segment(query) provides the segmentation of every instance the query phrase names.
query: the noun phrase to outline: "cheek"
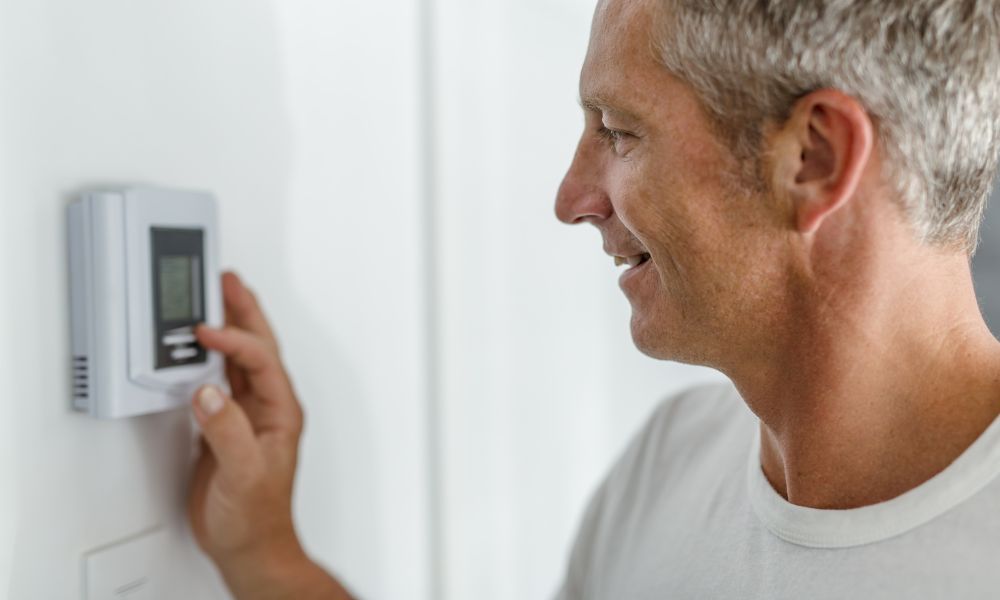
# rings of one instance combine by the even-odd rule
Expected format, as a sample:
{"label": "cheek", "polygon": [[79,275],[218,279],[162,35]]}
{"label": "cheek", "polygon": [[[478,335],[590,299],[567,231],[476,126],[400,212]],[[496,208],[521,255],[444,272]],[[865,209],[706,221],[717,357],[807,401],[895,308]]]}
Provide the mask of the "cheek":
{"label": "cheek", "polygon": [[[661,206],[642,214],[639,218],[642,224],[635,229],[639,239],[651,254],[658,279],[654,284],[677,300],[682,298],[695,303],[722,293],[722,289],[731,287],[729,280],[730,271],[738,270],[738,264],[745,258],[738,255],[739,244],[733,244],[733,236],[707,212],[699,213],[668,206]],[[686,201],[678,199],[678,203]]]}
{"label": "cheek", "polygon": [[700,252],[700,240],[704,227],[696,215],[686,210],[688,203],[684,197],[670,192],[655,194],[651,189],[648,193],[640,193],[623,205],[620,217],[625,225],[657,261],[661,262],[666,258],[673,260],[683,260],[685,255]]}
{"label": "cheek", "polygon": [[627,166],[621,164],[613,175],[610,188],[612,202],[620,221],[651,251],[659,238],[665,235],[670,236],[671,224],[680,221],[680,215],[675,214],[679,206],[671,190],[676,189],[674,182],[669,181],[648,169],[642,161],[630,161]]}
{"label": "cheek", "polygon": [[692,152],[690,147],[672,145],[645,149],[630,160],[620,162],[609,170],[609,189],[615,210],[624,225],[651,254],[663,281],[672,280],[671,287],[693,276],[689,271],[702,270],[707,266],[698,264],[714,257],[722,259],[728,239],[723,230],[725,215],[716,214],[732,208],[728,194],[721,192],[716,169],[703,153]]}

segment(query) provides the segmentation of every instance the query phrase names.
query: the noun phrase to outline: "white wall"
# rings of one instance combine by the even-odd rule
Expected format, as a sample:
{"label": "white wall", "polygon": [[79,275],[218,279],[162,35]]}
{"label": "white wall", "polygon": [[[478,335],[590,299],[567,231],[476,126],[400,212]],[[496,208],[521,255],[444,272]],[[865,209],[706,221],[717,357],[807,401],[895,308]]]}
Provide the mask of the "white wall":
{"label": "white wall", "polygon": [[[192,437],[184,410],[107,424],[70,413],[63,208],[76,191],[94,185],[145,182],[214,190],[221,201],[223,263],[238,269],[258,291],[275,324],[308,418],[295,506],[308,550],[368,599],[545,598],[561,578],[569,543],[588,493],[653,404],[671,389],[711,374],[641,358],[628,341],[628,309],[595,231],[562,227],[552,215],[554,194],[583,123],[575,102],[577,74],[585,48],[593,0],[385,0],[381,2],[278,0],[107,0],[0,1],[0,325],[9,344],[0,349],[0,381],[13,393],[0,434],[0,588],[12,599],[79,598],[81,553],[159,524],[170,529],[177,598],[196,600],[226,597],[212,571],[186,537],[182,509]],[[5,561],[5,528],[4,491],[19,502],[13,558]],[[423,64],[421,27],[432,27],[432,61]]]}
{"label": "white wall", "polygon": [[[418,3],[413,0],[344,3],[325,0],[274,1],[282,39],[285,98],[293,142],[288,185],[281,202],[276,204],[284,235],[273,243],[284,255],[280,293],[270,272],[252,273],[281,320],[278,324],[299,394],[307,407],[307,426],[297,500],[300,529],[310,550],[367,598],[431,598],[426,437],[427,407],[427,336],[425,321],[423,200]],[[249,255],[249,250],[237,254],[249,274],[267,257]],[[252,241],[255,236],[236,233],[232,237]]]}
{"label": "white wall", "polygon": [[629,308],[616,283],[619,272],[602,252],[600,236],[593,228],[569,228],[554,219],[554,197],[582,129],[582,114],[576,102],[578,73],[584,56],[594,3],[590,0],[438,0],[435,24],[437,144],[437,238],[440,249],[441,377],[445,598],[549,598],[563,575],[568,548],[589,493],[654,404],[673,389],[717,375],[704,370],[652,361],[635,351],[628,334]]}
{"label": "white wall", "polygon": [[[170,597],[194,600],[224,597],[212,573],[184,536],[182,512],[191,437],[185,411],[106,423],[71,414],[63,209],[76,190],[99,184],[145,182],[211,189],[221,198],[223,263],[238,267],[262,295],[287,346],[287,357],[310,416],[297,504],[303,537],[320,560],[337,565],[351,584],[371,598],[422,598],[426,583],[423,484],[422,349],[418,268],[419,231],[410,220],[417,207],[415,119],[405,111],[414,103],[412,1],[340,4],[336,11],[320,2],[297,2],[293,8],[266,1],[115,0],[28,2],[0,0],[0,157],[0,274],[4,275],[2,326],[5,340],[17,340],[3,388],[17,393],[7,420],[16,428],[17,472],[4,469],[1,489],[14,491],[20,501],[10,599],[79,598],[81,554],[159,524],[171,530],[177,585]],[[354,65],[375,62],[391,72],[367,78]],[[380,119],[365,110],[378,105],[387,112]]]}
{"label": "white wall", "polygon": [[[0,193],[4,207],[2,259],[14,289],[5,289],[4,338],[20,340],[6,385],[20,396],[12,413],[19,456],[16,475],[4,479],[20,498],[10,599],[80,598],[82,553],[157,525],[169,528],[174,549],[187,548],[184,561],[175,562],[177,593],[191,599],[222,597],[218,584],[184,539],[181,514],[191,437],[187,413],[178,412],[104,424],[68,412],[69,374],[64,207],[76,190],[106,183],[154,182],[215,189],[231,201],[260,202],[281,188],[286,133],[279,101],[273,23],[267,5],[260,2],[144,2],[106,0],[91,2],[5,2],[0,5],[0,82],[5,100],[0,118],[4,161]],[[245,17],[235,22],[229,17],[237,8]],[[224,28],[227,43],[218,43]]]}
{"label": "white wall", "polygon": [[[12,387],[7,387],[8,393],[0,394],[0,411],[9,418],[0,419],[0,481],[5,482],[0,487],[0,593],[8,589],[10,581],[17,510],[17,499],[16,488],[10,483],[14,481],[13,474],[17,464],[17,445],[14,439],[15,419],[11,418],[16,403],[26,401],[27,397],[21,397]],[[0,315],[10,315],[8,297],[15,287],[10,282],[6,261],[0,260]],[[13,359],[13,344],[1,344],[0,349],[0,385],[12,381],[10,363]],[[0,201],[0,223],[7,222],[9,215],[4,202]],[[0,145],[0,164],[6,164],[5,146]],[[7,138],[4,129],[0,121],[0,140]],[[0,93],[0,112],[3,112],[3,97]],[[0,182],[4,177],[2,168],[0,170]]]}

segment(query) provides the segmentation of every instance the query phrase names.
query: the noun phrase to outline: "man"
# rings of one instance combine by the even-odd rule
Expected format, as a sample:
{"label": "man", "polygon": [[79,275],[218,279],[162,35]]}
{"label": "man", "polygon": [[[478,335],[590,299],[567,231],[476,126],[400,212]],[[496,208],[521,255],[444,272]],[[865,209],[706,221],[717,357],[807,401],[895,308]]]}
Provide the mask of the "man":
{"label": "man", "polygon": [[[663,403],[592,499],[571,559],[561,598],[683,598],[995,597],[1000,591],[1000,419],[1000,345],[986,328],[976,302],[969,265],[1000,145],[1000,4],[974,0],[603,0],[598,7],[579,87],[587,125],[557,200],[557,215],[567,223],[591,223],[602,232],[606,251],[627,268],[620,283],[633,308],[632,333],[638,348],[653,357],[714,366],[729,376],[734,384],[695,389]],[[232,275],[223,280],[230,326],[221,331],[199,329],[201,343],[227,355],[234,401],[207,387],[193,404],[210,450],[200,463],[190,507],[195,532],[238,598],[343,598],[348,593],[303,554],[292,525],[290,501],[301,415],[268,325],[250,293]]]}

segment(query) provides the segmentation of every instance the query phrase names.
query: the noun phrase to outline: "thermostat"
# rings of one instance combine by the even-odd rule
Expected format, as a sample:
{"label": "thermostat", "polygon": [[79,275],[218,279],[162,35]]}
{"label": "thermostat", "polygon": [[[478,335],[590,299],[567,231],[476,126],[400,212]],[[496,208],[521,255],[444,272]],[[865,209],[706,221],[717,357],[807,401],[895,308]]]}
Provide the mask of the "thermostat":
{"label": "thermostat", "polygon": [[195,341],[194,326],[203,322],[219,328],[223,320],[217,258],[217,221],[215,200],[209,193],[142,187],[102,190],[84,193],[68,207],[68,238],[70,281],[73,408],[99,418],[118,418],[185,406],[198,386],[222,382],[222,360],[215,352],[208,352]]}

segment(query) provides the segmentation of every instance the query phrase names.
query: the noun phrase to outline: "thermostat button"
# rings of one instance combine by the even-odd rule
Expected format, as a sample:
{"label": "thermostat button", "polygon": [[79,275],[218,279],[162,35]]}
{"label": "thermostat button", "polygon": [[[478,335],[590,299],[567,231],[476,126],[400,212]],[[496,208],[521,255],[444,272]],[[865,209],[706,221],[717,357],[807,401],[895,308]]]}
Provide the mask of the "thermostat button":
{"label": "thermostat button", "polygon": [[192,344],[196,342],[196,338],[195,334],[186,333],[182,334],[168,334],[162,337],[163,344],[169,346],[180,346]]}
{"label": "thermostat button", "polygon": [[187,347],[185,348],[180,348],[176,349],[171,352],[171,358],[175,360],[182,360],[194,357],[198,355],[198,349],[191,347]]}

